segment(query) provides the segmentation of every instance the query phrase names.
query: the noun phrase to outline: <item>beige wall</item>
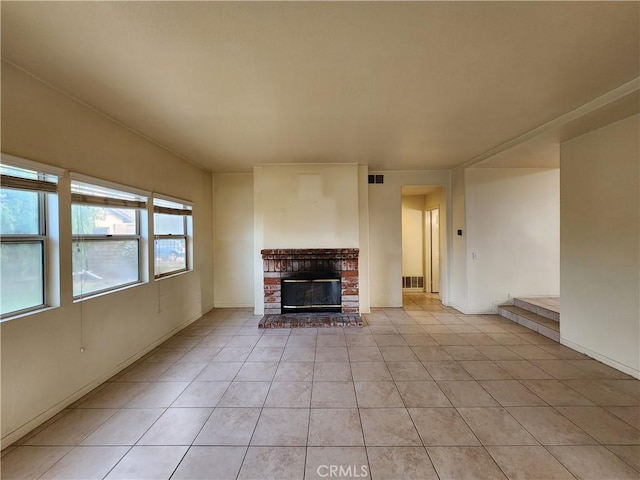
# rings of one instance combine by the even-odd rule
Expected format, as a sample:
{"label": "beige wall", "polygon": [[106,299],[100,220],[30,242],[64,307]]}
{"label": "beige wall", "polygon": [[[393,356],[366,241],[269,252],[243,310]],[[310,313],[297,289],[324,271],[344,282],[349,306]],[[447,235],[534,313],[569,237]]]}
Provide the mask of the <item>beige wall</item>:
{"label": "beige wall", "polygon": [[562,144],[561,153],[561,342],[635,376],[640,379],[640,125],[640,117],[636,115]]}
{"label": "beige wall", "polygon": [[261,212],[264,224],[263,236],[264,248],[349,248],[358,247],[359,240],[358,191],[358,166],[354,164],[346,165],[268,165],[263,167],[261,190],[262,192]]}
{"label": "beige wall", "polygon": [[[447,202],[440,211],[442,228],[446,233],[450,224],[449,214],[450,184],[450,171],[372,171],[371,174],[384,174],[384,184],[369,184],[370,266],[370,291],[372,307],[402,307],[402,186],[419,185],[444,185]],[[447,282],[450,277],[448,270],[448,259],[451,249],[451,236],[447,235],[442,251],[441,268],[443,273],[441,280],[441,294],[444,302],[448,303],[450,288]]]}
{"label": "beige wall", "polygon": [[214,277],[214,288],[215,306],[219,308],[236,307],[252,307],[254,300],[254,267],[253,263],[254,231],[253,211],[254,207],[253,192],[253,174],[224,174],[216,173],[214,179],[215,236],[214,255],[215,260]]}
{"label": "beige wall", "polygon": [[[450,303],[453,307],[462,312],[466,312],[467,306],[467,237],[465,203],[465,177],[464,168],[457,168],[452,171],[452,180],[451,209],[452,213],[451,240],[452,249],[451,260],[451,290]],[[461,230],[462,235],[458,235],[458,230]]]}
{"label": "beige wall", "polygon": [[[439,208],[440,220],[442,227],[438,229],[439,233],[439,250],[438,254],[440,259],[446,256],[447,248],[447,238],[451,232],[447,232],[446,204],[445,189],[441,187],[424,196],[424,210],[429,210]],[[431,264],[432,260],[429,256],[429,252],[431,248],[430,242],[424,247],[430,247],[425,250],[425,291],[430,291],[434,282],[432,280]],[[438,280],[442,278],[442,263],[439,268]],[[442,289],[439,287],[438,297],[442,300]],[[425,230],[427,227],[425,217]],[[437,281],[439,286],[441,282]]]}
{"label": "beige wall", "polygon": [[359,225],[359,283],[360,313],[370,313],[370,260],[369,211],[368,166],[358,166]]}
{"label": "beige wall", "polygon": [[557,296],[559,292],[560,245],[559,236],[559,169],[499,168],[472,168],[465,171],[466,198],[467,296],[466,313],[494,312],[499,304],[505,303],[511,298],[519,296]]}
{"label": "beige wall", "polygon": [[445,192],[443,188],[438,188],[428,194],[424,196],[424,210],[427,210],[431,209],[445,205],[446,201],[445,196]]}
{"label": "beige wall", "polygon": [[9,65],[2,63],[2,151],[7,153],[122,184],[189,200],[194,203],[194,268],[192,272],[140,285],[76,303],[72,301],[71,270],[70,199],[67,176],[61,179],[59,199],[60,233],[60,307],[1,323],[2,387],[2,445],[9,444],[124,367],[146,352],[160,341],[199,317],[213,306],[213,204],[211,175],[175,156]]}
{"label": "beige wall", "polygon": [[[254,244],[253,251],[254,273],[254,302],[256,314],[262,314],[264,309],[263,300],[262,263],[260,251],[266,248],[360,248],[361,239],[366,240],[366,232],[361,229],[361,216],[366,216],[366,209],[360,205],[360,200],[366,200],[360,192],[363,172],[356,164],[302,164],[298,165],[268,165],[254,168]],[[368,263],[365,247],[360,253],[360,261]],[[361,297],[361,309],[368,310]]]}
{"label": "beige wall", "polygon": [[424,246],[423,242],[424,232],[424,223],[423,219],[424,213],[425,195],[411,195],[407,196],[402,196],[402,276],[413,276],[424,277]]}

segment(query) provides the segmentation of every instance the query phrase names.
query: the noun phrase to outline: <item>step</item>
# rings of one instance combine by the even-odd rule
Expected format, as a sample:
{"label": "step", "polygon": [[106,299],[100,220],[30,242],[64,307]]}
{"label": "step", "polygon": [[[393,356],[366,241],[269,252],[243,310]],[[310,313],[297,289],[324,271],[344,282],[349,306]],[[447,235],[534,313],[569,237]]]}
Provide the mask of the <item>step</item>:
{"label": "step", "polygon": [[538,314],[514,305],[502,305],[498,307],[499,315],[555,341],[559,342],[560,337],[559,328],[559,322],[551,320]]}
{"label": "step", "polygon": [[540,297],[522,298],[514,298],[514,305],[520,308],[539,315],[553,321],[559,322],[560,316],[560,297]]}

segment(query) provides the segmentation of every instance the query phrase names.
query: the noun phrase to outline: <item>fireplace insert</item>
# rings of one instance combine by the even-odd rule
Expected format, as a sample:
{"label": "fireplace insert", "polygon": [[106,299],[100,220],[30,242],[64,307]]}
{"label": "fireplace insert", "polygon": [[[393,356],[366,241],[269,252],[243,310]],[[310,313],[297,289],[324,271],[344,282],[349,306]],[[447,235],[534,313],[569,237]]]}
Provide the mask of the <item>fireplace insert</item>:
{"label": "fireplace insert", "polygon": [[281,288],[282,302],[282,313],[335,312],[341,312],[341,282],[340,278],[287,278],[282,280]]}

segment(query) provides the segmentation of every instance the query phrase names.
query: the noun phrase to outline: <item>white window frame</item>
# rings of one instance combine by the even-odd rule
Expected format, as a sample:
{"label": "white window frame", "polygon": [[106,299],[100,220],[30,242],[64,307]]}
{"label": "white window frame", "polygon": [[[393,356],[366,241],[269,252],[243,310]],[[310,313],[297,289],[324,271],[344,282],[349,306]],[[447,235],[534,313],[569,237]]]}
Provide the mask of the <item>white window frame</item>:
{"label": "white window frame", "polygon": [[[153,260],[154,276],[156,280],[183,273],[188,272],[192,270],[192,248],[193,242],[192,225],[193,203],[191,202],[157,193],[153,193],[153,203],[154,221],[153,226],[154,232],[153,236],[154,240],[153,245]],[[163,273],[157,273],[156,268],[156,240],[174,240],[176,239],[184,239],[185,247],[185,268],[178,269]],[[183,216],[183,234],[162,234],[156,233],[155,217],[155,213]],[[168,202],[175,205],[170,206],[156,205],[156,200],[163,202]]]}
{"label": "white window frame", "polygon": [[[136,241],[138,254],[137,259],[137,277],[135,281],[123,283],[102,289],[73,295],[73,300],[78,301],[120,290],[125,288],[142,284],[146,282],[145,263],[144,259],[147,251],[143,234],[149,196],[149,193],[142,190],[73,172],[69,174],[71,179],[71,209],[74,205],[135,208],[136,226],[136,233],[125,235],[101,234],[75,234],[71,231],[72,243],[72,249],[77,243],[132,241]],[[92,195],[88,193],[74,192],[79,183],[93,187],[100,187],[115,191],[126,196],[137,197],[132,199],[117,198],[117,195],[111,196]]]}
{"label": "white window frame", "polygon": [[58,202],[57,195],[59,178],[64,175],[64,170],[59,168],[4,153],[0,157],[3,166],[14,167],[36,173],[39,179],[29,179],[6,174],[0,175],[0,184],[2,188],[24,191],[34,192],[38,194],[38,209],[39,225],[37,234],[8,234],[0,235],[0,242],[4,244],[40,244],[42,253],[42,303],[22,309],[2,313],[0,317],[2,321],[34,313],[50,307],[59,305],[59,256],[56,248],[50,240],[52,235],[57,237],[58,231]]}

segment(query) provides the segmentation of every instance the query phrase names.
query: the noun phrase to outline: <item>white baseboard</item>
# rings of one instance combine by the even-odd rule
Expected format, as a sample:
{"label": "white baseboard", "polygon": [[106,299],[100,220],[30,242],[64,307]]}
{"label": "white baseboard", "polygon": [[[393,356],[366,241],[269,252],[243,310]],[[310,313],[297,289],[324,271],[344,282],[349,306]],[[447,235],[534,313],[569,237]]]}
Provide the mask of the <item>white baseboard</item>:
{"label": "white baseboard", "polygon": [[467,314],[466,308],[456,304],[457,303],[450,302],[452,303],[445,304],[445,306],[453,308],[460,312],[460,313]]}
{"label": "white baseboard", "polygon": [[402,308],[403,306],[402,302],[398,303],[400,304],[372,304],[371,303],[370,308],[377,308],[381,309],[386,308]]}
{"label": "white baseboard", "polygon": [[472,315],[494,314],[498,313],[497,307],[488,307],[490,308],[484,307],[475,307],[477,308],[472,308],[468,309],[466,313]]}
{"label": "white baseboard", "polygon": [[254,304],[252,303],[215,303],[214,308],[220,309],[229,308],[254,308]]}
{"label": "white baseboard", "polygon": [[27,434],[53,417],[73,403],[145,355],[149,352],[168,339],[200,318],[210,310],[205,312],[201,312],[197,315],[188,319],[170,332],[125,360],[109,371],[73,393],[57,403],[45,411],[8,434],[0,440],[0,449],[6,448]]}
{"label": "white baseboard", "polygon": [[573,349],[605,364],[613,368],[629,375],[640,380],[640,371],[620,363],[608,357],[604,356],[585,347],[560,337],[560,342],[561,344]]}
{"label": "white baseboard", "polygon": [[449,303],[451,304],[446,305],[455,309],[464,314],[472,315],[491,314],[497,314],[497,307],[475,307],[471,308],[465,307],[460,306],[454,303]]}

